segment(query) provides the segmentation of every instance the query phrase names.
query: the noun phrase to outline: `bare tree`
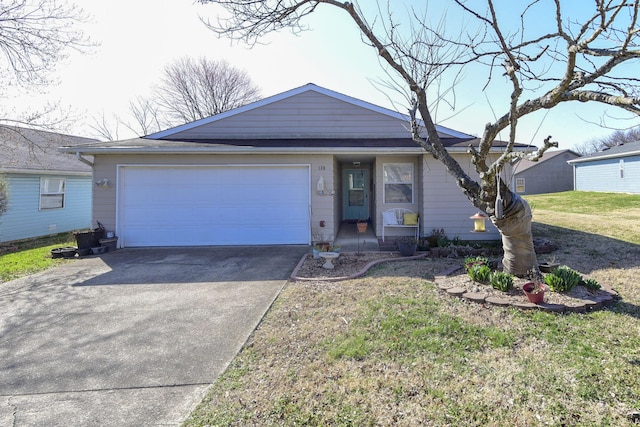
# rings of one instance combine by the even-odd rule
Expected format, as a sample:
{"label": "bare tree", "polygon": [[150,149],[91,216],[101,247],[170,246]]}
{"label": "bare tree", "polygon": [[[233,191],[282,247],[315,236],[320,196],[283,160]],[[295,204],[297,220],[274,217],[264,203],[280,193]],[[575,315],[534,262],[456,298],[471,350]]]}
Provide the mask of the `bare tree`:
{"label": "bare tree", "polygon": [[93,132],[95,137],[109,141],[114,141],[120,139],[120,128],[124,127],[138,136],[142,136],[157,132],[168,126],[172,126],[170,122],[166,122],[158,104],[151,99],[142,97],[138,97],[134,100],[129,102],[129,108],[130,120],[126,120],[116,114],[112,114],[109,118],[103,110],[100,115],[94,115],[88,125]]}
{"label": "bare tree", "polygon": [[115,113],[108,117],[103,110],[100,115],[94,115],[91,120],[93,121],[87,125],[93,132],[94,137],[104,140],[111,141],[119,140],[119,129],[122,122],[120,118]]}
{"label": "bare tree", "polygon": [[[67,56],[69,49],[84,50],[92,46],[77,27],[78,23],[83,22],[87,18],[83,11],[74,5],[70,5],[62,1],[40,0],[1,0],[0,5],[0,79],[3,83],[0,87],[0,99],[6,95],[5,89],[16,84],[24,89],[37,90],[44,88],[50,83],[49,77],[56,64]],[[15,112],[2,111],[0,122],[21,125],[35,125],[53,128],[60,125],[68,116],[68,112],[62,111],[57,104],[52,104],[39,111],[32,111],[19,117]]]}
{"label": "bare tree", "polygon": [[231,66],[227,61],[215,61],[204,58],[197,60],[189,58],[183,58],[165,67],[163,80],[156,90],[155,100],[172,124],[190,122],[223,112],[249,103],[259,99],[260,91],[245,71]]}
{"label": "bare tree", "polygon": [[578,153],[582,155],[588,155],[604,149],[632,142],[640,141],[640,126],[624,130],[618,130],[605,137],[589,140],[580,145],[575,148]]}
{"label": "bare tree", "polygon": [[141,136],[150,134],[161,130],[170,124],[165,122],[160,111],[159,105],[151,100],[143,97],[137,97],[134,101],[130,101],[129,106],[129,110],[134,120],[134,124],[124,124],[127,128]]}
{"label": "bare tree", "polygon": [[99,116],[94,116],[90,125],[96,137],[108,140],[117,140],[121,126],[140,136],[148,135],[168,127],[179,125],[214,115],[259,100],[260,91],[245,71],[231,66],[225,61],[215,61],[204,58],[198,60],[183,58],[165,66],[163,79],[155,88],[152,95],[148,97],[139,97],[129,102],[129,114],[132,120],[126,120],[114,114],[108,119],[104,112]]}
{"label": "bare tree", "polygon": [[5,213],[8,208],[9,198],[8,190],[8,186],[7,182],[1,174],[0,176],[0,216],[1,216]]}
{"label": "bare tree", "polygon": [[[621,108],[635,115],[640,114],[639,79],[633,67],[624,66],[639,59],[638,40],[640,34],[638,27],[639,0],[597,0],[578,6],[572,2],[531,0],[527,2],[500,2],[496,0],[450,0],[439,4],[449,8],[440,21],[456,18],[457,22],[433,26],[425,19],[433,14],[408,8],[405,21],[396,21],[396,15],[367,3],[368,17],[356,2],[324,0],[201,0],[200,3],[215,3],[227,10],[228,16],[208,25],[219,34],[254,43],[269,32],[288,27],[295,32],[304,31],[304,18],[320,7],[331,7],[347,15],[359,29],[364,39],[395,75],[410,96],[411,135],[414,141],[445,165],[461,190],[476,207],[487,213],[502,235],[505,271],[518,275],[525,275],[538,269],[531,233],[531,211],[527,203],[510,190],[500,176],[504,164],[524,154],[514,150],[518,120],[531,114],[571,101],[600,103]],[[497,79],[506,82],[510,92],[503,115],[487,121],[478,147],[468,147],[479,181],[473,180],[445,149],[438,134],[429,100],[431,86],[445,73],[458,73],[472,64],[486,65],[487,91]],[[497,160],[491,161],[488,155],[500,131],[507,131],[509,136],[506,148]],[[543,139],[541,147],[529,157],[537,161],[549,147],[557,146],[550,136]]]}

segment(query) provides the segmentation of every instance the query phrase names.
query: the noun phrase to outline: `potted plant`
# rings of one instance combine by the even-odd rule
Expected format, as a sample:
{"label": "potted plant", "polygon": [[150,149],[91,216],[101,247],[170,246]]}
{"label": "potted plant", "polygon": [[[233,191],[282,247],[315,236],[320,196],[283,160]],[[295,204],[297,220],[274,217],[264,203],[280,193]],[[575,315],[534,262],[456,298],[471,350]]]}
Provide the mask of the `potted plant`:
{"label": "potted plant", "polygon": [[319,259],[320,257],[320,253],[325,252],[331,252],[340,253],[341,249],[342,248],[338,245],[331,245],[330,243],[326,242],[320,242],[322,243],[318,243],[314,244],[312,251],[313,251],[313,258],[315,259]]}
{"label": "potted plant", "polygon": [[331,245],[323,231],[316,229],[312,231],[313,245],[312,250],[314,259],[319,259],[319,252],[328,252]]}
{"label": "potted plant", "polygon": [[417,241],[415,237],[411,236],[401,236],[396,241],[398,248],[399,252],[404,256],[411,256],[415,255],[417,247]]}
{"label": "potted plant", "polygon": [[359,219],[357,222],[357,229],[358,233],[365,233],[367,228],[367,224],[368,224],[367,220],[365,220]]}
{"label": "potted plant", "polygon": [[535,281],[528,282],[523,285],[522,288],[523,291],[529,300],[531,302],[535,304],[541,304],[544,300],[544,293],[546,289],[545,285],[543,285],[539,280],[533,280]]}

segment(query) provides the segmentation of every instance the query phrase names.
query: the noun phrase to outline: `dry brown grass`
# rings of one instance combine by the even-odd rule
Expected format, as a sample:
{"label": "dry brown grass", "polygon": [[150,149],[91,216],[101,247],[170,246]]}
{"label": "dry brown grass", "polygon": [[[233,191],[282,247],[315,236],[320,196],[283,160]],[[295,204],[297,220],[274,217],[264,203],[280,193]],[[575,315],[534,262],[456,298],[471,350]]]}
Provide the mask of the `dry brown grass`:
{"label": "dry brown grass", "polygon": [[[186,425],[280,426],[305,425],[445,426],[632,425],[632,413],[640,409],[640,246],[610,237],[552,224],[553,216],[535,212],[534,235],[553,239],[561,245],[556,253],[542,257],[540,261],[552,258],[615,288],[623,299],[611,307],[595,313],[562,315],[486,307],[452,298],[438,292],[432,282],[434,275],[461,260],[433,259],[395,262],[378,266],[361,279],[333,283],[311,282],[289,282],[274,305],[242,351],[189,420]],[[614,218],[599,218],[600,229],[615,230]],[[637,234],[640,221],[627,223],[628,231]],[[584,217],[570,226],[579,229]]]}

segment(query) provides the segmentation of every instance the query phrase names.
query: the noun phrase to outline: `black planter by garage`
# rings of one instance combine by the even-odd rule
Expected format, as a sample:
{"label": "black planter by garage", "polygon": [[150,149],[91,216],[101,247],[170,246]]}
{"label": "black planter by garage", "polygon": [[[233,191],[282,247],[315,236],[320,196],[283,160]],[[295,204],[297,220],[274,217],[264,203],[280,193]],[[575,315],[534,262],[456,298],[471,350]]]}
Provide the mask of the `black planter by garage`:
{"label": "black planter by garage", "polygon": [[104,229],[97,229],[92,231],[76,233],[75,236],[78,249],[86,249],[94,247],[100,246],[99,240],[104,238],[105,233]]}

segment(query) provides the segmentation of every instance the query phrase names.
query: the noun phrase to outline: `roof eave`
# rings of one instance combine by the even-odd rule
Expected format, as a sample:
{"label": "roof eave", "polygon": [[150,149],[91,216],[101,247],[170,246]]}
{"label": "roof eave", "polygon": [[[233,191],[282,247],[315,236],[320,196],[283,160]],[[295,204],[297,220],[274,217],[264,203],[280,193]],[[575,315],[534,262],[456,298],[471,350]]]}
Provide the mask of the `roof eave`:
{"label": "roof eave", "polygon": [[[213,147],[209,146],[197,147],[82,147],[60,147],[61,152],[75,154],[75,153],[96,155],[103,154],[343,154],[347,153],[374,154],[429,154],[416,144],[416,147],[387,147],[376,148],[368,147],[364,148],[350,147],[297,147],[293,149],[265,147],[241,146],[219,146]],[[446,147],[447,151],[451,153],[468,153],[468,147]],[[503,153],[503,149],[498,147],[490,149],[490,153]]]}
{"label": "roof eave", "polygon": [[92,171],[81,171],[59,170],[28,169],[24,168],[0,168],[0,173],[5,174],[18,174],[41,175],[55,175],[78,176],[83,176],[92,177]]}
{"label": "roof eave", "polygon": [[606,155],[590,157],[584,157],[567,161],[570,164],[587,162],[591,161],[604,160],[608,159],[625,157],[636,156],[640,155],[640,150],[636,151],[621,153],[617,153]]}

